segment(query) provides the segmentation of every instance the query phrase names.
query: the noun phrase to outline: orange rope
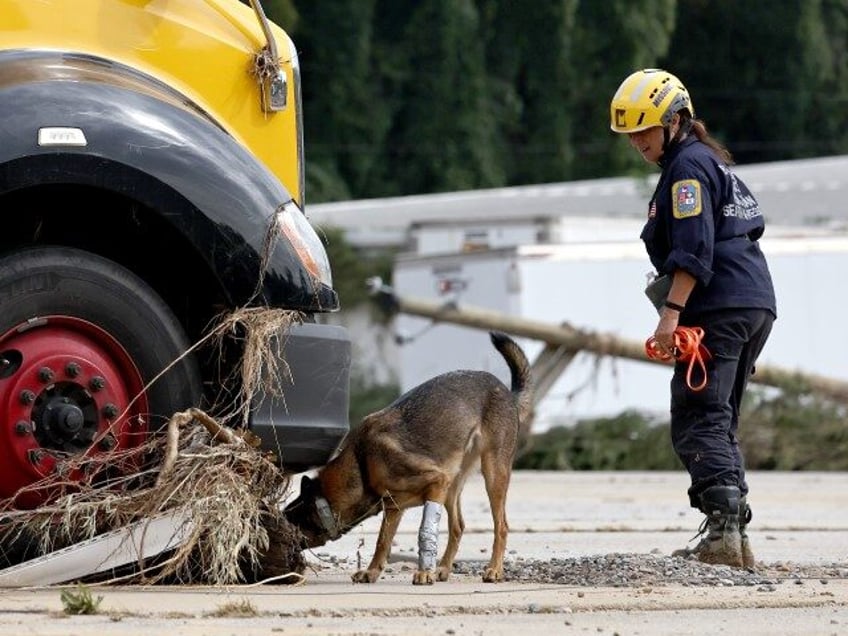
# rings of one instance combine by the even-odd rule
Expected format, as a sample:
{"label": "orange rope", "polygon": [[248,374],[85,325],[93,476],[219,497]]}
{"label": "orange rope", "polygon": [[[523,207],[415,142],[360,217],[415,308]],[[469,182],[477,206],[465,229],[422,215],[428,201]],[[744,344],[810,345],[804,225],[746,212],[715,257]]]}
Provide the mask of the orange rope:
{"label": "orange rope", "polygon": [[[664,361],[674,359],[680,362],[688,362],[686,377],[687,386],[693,391],[701,391],[707,386],[707,379],[706,360],[710,359],[711,355],[702,342],[704,335],[704,330],[699,327],[677,327],[674,332],[673,356],[668,354],[661,350],[654,336],[649,337],[645,344],[646,355],[650,358]],[[693,372],[696,366],[700,369],[702,380],[698,385],[693,385],[692,380]]]}

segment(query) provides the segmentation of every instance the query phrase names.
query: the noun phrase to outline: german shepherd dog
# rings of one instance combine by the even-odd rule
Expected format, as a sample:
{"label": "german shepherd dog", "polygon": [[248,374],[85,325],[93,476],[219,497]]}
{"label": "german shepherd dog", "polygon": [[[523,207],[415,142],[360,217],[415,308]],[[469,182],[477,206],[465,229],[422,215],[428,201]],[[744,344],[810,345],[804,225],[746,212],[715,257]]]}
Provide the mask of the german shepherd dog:
{"label": "german shepherd dog", "polygon": [[[497,582],[503,579],[503,560],[508,532],[505,503],[520,426],[529,419],[532,409],[532,384],[529,363],[520,346],[504,333],[490,332],[491,341],[507,362],[511,375],[511,390],[491,373],[477,370],[459,370],[441,374],[410,390],[384,409],[366,416],[349,434],[333,459],[318,471],[315,479],[303,476],[299,496],[284,508],[286,519],[302,532],[304,549],[320,546],[345,534],[362,521],[383,511],[383,517],[373,558],[367,568],[351,575],[354,582],[373,583],[380,577],[389,557],[392,541],[406,508],[424,506],[418,538],[418,568],[413,577],[413,584],[424,585],[449,579],[464,527],[459,498],[469,473],[479,464],[483,474],[494,524],[494,538],[490,561],[482,576],[484,582]],[[449,538],[444,552],[436,567],[438,527],[442,506],[447,509]]]}

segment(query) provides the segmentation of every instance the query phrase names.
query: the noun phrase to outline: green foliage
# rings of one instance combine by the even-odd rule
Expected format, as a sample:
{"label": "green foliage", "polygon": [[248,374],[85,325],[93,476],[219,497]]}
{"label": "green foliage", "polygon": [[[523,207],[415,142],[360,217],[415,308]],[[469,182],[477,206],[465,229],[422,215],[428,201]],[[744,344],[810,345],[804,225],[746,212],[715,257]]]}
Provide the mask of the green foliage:
{"label": "green foliage", "polygon": [[572,42],[575,51],[573,81],[573,107],[574,125],[570,132],[570,141],[580,159],[574,166],[570,178],[592,178],[600,176],[628,174],[644,174],[653,169],[633,151],[622,137],[609,131],[609,101],[624,78],[636,69],[657,66],[657,59],[667,53],[676,23],[676,0],[616,0],[609,2],[579,2]]}
{"label": "green foliage", "polygon": [[657,425],[638,412],[628,411],[616,417],[581,421],[572,427],[554,427],[543,433],[531,436],[529,443],[516,457],[515,467],[519,469],[554,470],[667,470],[678,469],[682,466],[672,451],[667,425]]}
{"label": "green foliage", "polygon": [[[303,68],[304,123],[306,131],[308,163],[316,163],[320,170],[311,167],[311,192],[315,201],[335,200],[346,189],[358,197],[375,187],[375,175],[385,149],[385,140],[391,122],[390,103],[383,99],[379,77],[375,73],[377,40],[374,36],[375,0],[323,0],[323,2],[298,2],[300,21],[297,41]],[[334,181],[320,177],[339,176],[345,185],[344,190]],[[330,192],[324,189],[325,184],[334,186]]]}
{"label": "green foliage", "polygon": [[330,162],[313,161],[309,160],[306,164],[306,203],[318,203],[337,200],[350,200],[351,194],[348,185],[343,176],[335,170],[334,164]]}
{"label": "green foliage", "polygon": [[843,115],[848,104],[848,4],[843,0],[792,0],[777,3],[724,0],[609,0],[601,3],[572,0],[423,0],[413,3],[390,0],[268,0],[265,11],[293,33],[302,65],[309,201],[330,201],[646,173],[651,168],[609,129],[608,102],[621,80],[638,67],[663,66],[680,76],[692,93],[695,108],[717,138],[728,145],[740,163],[848,153],[848,132]]}
{"label": "green foliage", "polygon": [[848,3],[843,0],[824,0],[813,5],[820,6],[820,13],[813,16],[807,26],[807,43],[812,48],[805,65],[816,79],[811,95],[811,102],[806,112],[805,131],[815,131],[815,147],[809,150],[809,154],[838,154],[848,152],[848,129],[840,119],[832,116],[836,112],[844,112],[848,102],[848,20]]}
{"label": "green foliage", "polygon": [[400,395],[400,387],[396,384],[373,384],[368,377],[361,373],[354,373],[351,378],[351,392],[349,414],[351,427],[357,426],[366,415],[377,411],[389,405]]}
{"label": "green foliage", "polygon": [[[848,407],[812,397],[808,393],[786,391],[780,392],[751,390],[743,406],[739,434],[740,444],[748,470],[848,470],[848,429],[845,425]],[[657,422],[637,412],[629,411],[616,417],[582,421],[572,427],[555,427],[544,433],[532,435],[526,447],[516,457],[515,468],[545,470],[669,470],[682,468],[671,447],[668,422]]]}
{"label": "green foliage", "polygon": [[807,394],[799,392],[782,392],[770,398],[763,392],[751,392],[743,410],[740,434],[740,443],[749,468],[769,470],[848,470],[848,428],[845,424],[848,413],[848,407],[813,398]]}
{"label": "green foliage", "polygon": [[[487,37],[487,51],[491,96],[494,111],[508,116],[495,122],[506,144],[495,142],[506,162],[508,183],[548,182],[560,180],[569,172],[573,158],[572,146],[565,142],[573,127],[574,80],[577,66],[574,62],[575,53],[571,45],[577,1],[521,3],[484,2],[487,21],[482,30]],[[497,106],[503,96],[509,111]]]}
{"label": "green foliage", "polygon": [[298,12],[291,0],[262,0],[262,6],[268,18],[285,29],[291,34],[296,35],[299,18]]}
{"label": "green foliage", "polygon": [[404,56],[412,70],[402,88],[402,98],[386,148],[393,175],[404,183],[406,192],[431,192],[461,190],[499,185],[504,182],[503,172],[490,153],[494,123],[489,111],[488,86],[483,45],[480,41],[479,16],[472,0],[421,0],[409,14],[408,22],[402,25]]}
{"label": "green foliage", "polygon": [[[678,7],[680,28],[676,30],[668,56],[660,59],[659,64],[677,73],[692,93],[696,112],[732,150],[738,163],[816,156],[834,151],[836,145],[825,129],[842,136],[842,152],[846,151],[844,133],[831,128],[829,114],[845,109],[845,48],[848,7],[845,2],[794,0],[776,3],[704,2],[700,0],[679,0]],[[841,73],[841,96],[834,94],[834,79]],[[698,51],[710,51],[709,64],[704,64]]]}
{"label": "green foliage", "polygon": [[103,599],[103,596],[94,597],[88,587],[81,584],[74,590],[63,590],[60,595],[60,599],[65,613],[75,615],[90,615],[98,613],[99,606]]}

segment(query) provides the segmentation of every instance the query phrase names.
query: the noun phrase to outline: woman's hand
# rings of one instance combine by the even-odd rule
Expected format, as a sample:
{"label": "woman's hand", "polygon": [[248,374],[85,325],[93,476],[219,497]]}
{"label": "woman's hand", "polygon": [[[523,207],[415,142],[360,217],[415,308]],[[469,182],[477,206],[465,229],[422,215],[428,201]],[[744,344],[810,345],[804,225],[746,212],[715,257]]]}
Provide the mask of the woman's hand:
{"label": "woman's hand", "polygon": [[666,307],[662,311],[660,315],[660,320],[654,333],[654,337],[659,348],[666,354],[673,356],[677,353],[674,343],[674,332],[678,325],[680,312]]}
{"label": "woman's hand", "polygon": [[658,347],[664,353],[675,358],[678,352],[675,346],[674,332],[678,325],[680,314],[696,284],[696,279],[685,270],[678,269],[673,272],[672,282],[665,305],[660,314],[660,319],[654,334],[654,338]]}

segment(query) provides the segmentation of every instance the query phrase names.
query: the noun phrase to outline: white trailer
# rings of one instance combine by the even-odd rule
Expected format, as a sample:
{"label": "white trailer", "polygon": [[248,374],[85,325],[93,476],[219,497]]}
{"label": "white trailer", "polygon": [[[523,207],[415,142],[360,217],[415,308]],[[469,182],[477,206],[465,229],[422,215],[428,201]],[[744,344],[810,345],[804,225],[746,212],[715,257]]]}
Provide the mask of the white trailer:
{"label": "white trailer", "polygon": [[[566,322],[573,327],[642,341],[652,334],[658,317],[643,292],[650,264],[640,241],[591,241],[582,236],[580,242],[551,245],[528,245],[454,254],[407,255],[397,258],[392,285],[399,296],[427,298],[555,324]],[[848,234],[814,234],[797,228],[768,228],[761,244],[768,257],[778,296],[778,319],[760,362],[765,365],[806,372],[848,381],[848,342],[836,332],[848,310],[848,297],[841,292],[840,278],[848,273]],[[616,415],[629,408],[664,416],[668,411],[670,368],[582,353],[575,358],[539,405],[534,431],[587,418]],[[400,386],[404,391],[436,374],[456,368],[483,368],[508,381],[508,370],[482,331],[450,324],[433,323],[427,318],[399,315],[395,324],[400,341],[398,360]],[[540,341],[520,340],[532,362],[544,345]]]}

